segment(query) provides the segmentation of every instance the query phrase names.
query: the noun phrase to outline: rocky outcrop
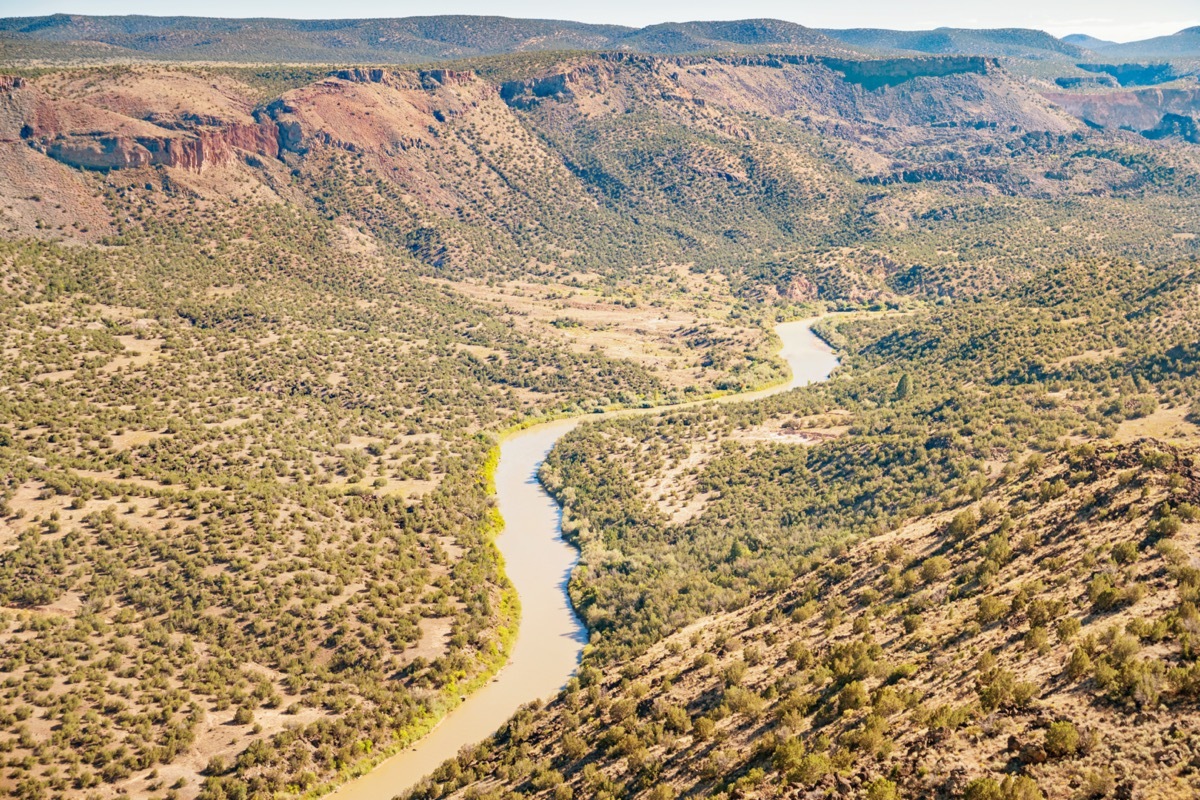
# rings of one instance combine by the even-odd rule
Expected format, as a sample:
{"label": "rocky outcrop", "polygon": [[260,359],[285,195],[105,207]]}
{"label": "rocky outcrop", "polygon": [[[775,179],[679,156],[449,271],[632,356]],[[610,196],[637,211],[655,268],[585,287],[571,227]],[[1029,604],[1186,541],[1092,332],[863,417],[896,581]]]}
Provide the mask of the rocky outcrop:
{"label": "rocky outcrop", "polygon": [[1002,186],[1009,177],[1003,170],[953,165],[927,165],[895,170],[887,174],[866,176],[858,179],[859,184],[874,186],[884,186],[903,183],[908,184],[949,181],[953,182],[974,181]]}
{"label": "rocky outcrop", "polygon": [[1155,128],[1143,131],[1142,135],[1149,139],[1177,138],[1195,144],[1200,144],[1200,126],[1193,117],[1170,113],[1166,113]]}
{"label": "rocky outcrop", "polygon": [[414,71],[403,71],[375,68],[350,68],[338,70],[330,73],[330,77],[354,83],[376,83],[400,89],[413,89],[418,88],[430,90],[443,86],[462,85],[473,82],[476,77],[474,72],[445,69],[438,69]]}
{"label": "rocky outcrop", "polygon": [[466,71],[458,71],[446,69],[422,70],[419,75],[423,85],[427,88],[432,88],[428,84],[435,83],[442,86],[463,85],[473,82],[476,76],[474,72]]}
{"label": "rocky outcrop", "polygon": [[530,108],[545,99],[570,100],[576,95],[571,87],[585,80],[591,88],[595,89],[606,68],[602,63],[626,54],[605,54],[600,63],[591,63],[566,71],[523,80],[504,82],[500,87],[500,98],[510,106],[518,108]]}
{"label": "rocky outcrop", "polygon": [[121,169],[159,165],[201,171],[209,167],[227,164],[239,159],[239,152],[278,158],[282,151],[280,127],[273,121],[253,125],[235,124],[220,128],[163,135],[159,137],[97,134],[93,133],[62,133],[29,139],[29,144],[52,158],[74,167],[100,170]]}
{"label": "rocky outcrop", "polygon": [[569,100],[574,96],[569,87],[572,76],[564,72],[539,78],[503,83],[500,90],[501,98],[512,107],[527,108],[546,98]]}
{"label": "rocky outcrop", "polygon": [[861,85],[868,90],[899,85],[910,80],[923,77],[936,78],[962,74],[975,74],[986,75],[997,67],[998,62],[991,58],[971,56],[949,56],[945,57],[923,57],[869,60],[850,60],[830,58],[819,59],[825,66],[844,75],[847,81]]}
{"label": "rocky outcrop", "polygon": [[1084,71],[1103,74],[1122,87],[1133,86],[1152,86],[1180,79],[1185,75],[1177,71],[1174,65],[1167,63],[1141,64],[1134,63],[1120,64],[1084,64],[1076,65]]}
{"label": "rocky outcrop", "polygon": [[1111,76],[1103,75],[1094,75],[1092,76],[1062,76],[1055,78],[1055,84],[1064,89],[1115,88],[1118,84]]}
{"label": "rocky outcrop", "polygon": [[1158,129],[1168,115],[1193,118],[1200,115],[1200,89],[1188,87],[1173,88],[1157,88],[1101,93],[1045,93],[1045,98],[1071,114],[1095,126],[1113,129],[1118,128],[1139,131],[1150,131]]}
{"label": "rocky outcrop", "polygon": [[234,162],[247,154],[277,158],[286,150],[298,147],[303,138],[297,122],[276,120],[271,113],[260,113],[254,123],[232,123],[192,114],[151,115],[144,120],[64,101],[52,101],[24,79],[14,76],[0,76],[0,140],[22,143],[62,163],[81,169],[108,170],[162,165],[197,171]]}
{"label": "rocky outcrop", "polygon": [[790,280],[787,284],[784,293],[785,298],[792,302],[804,302],[814,300],[818,297],[818,287],[807,276],[797,273]]}

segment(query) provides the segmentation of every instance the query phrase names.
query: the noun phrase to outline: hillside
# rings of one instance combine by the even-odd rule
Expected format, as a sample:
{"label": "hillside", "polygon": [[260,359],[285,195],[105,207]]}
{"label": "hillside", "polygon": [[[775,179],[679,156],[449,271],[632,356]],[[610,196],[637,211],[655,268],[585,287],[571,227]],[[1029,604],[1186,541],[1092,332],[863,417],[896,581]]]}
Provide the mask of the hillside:
{"label": "hillside", "polygon": [[822,331],[845,355],[834,381],[749,406],[704,409],[578,429],[553,452],[541,477],[564,504],[564,532],[582,548],[570,594],[592,634],[578,681],[546,708],[520,715],[490,741],[450,762],[416,796],[779,796],[934,797],[1188,796],[1196,790],[1191,751],[1196,722],[1191,639],[1192,574],[1200,530],[1197,472],[1196,267],[1189,259],[1155,269],[1100,263],[1048,271],[991,302],[908,315],[861,315],[830,319]]}
{"label": "hillside", "polygon": [[1198,736],[1193,635],[1200,486],[1193,452],[1143,442],[1122,447],[1084,447],[1015,472],[957,510],[923,516],[838,553],[791,585],[739,611],[702,619],[609,671],[587,666],[558,699],[518,714],[496,737],[450,761],[416,797],[794,796],[1024,798],[1080,796],[1190,797],[1199,786],[1192,759]]}

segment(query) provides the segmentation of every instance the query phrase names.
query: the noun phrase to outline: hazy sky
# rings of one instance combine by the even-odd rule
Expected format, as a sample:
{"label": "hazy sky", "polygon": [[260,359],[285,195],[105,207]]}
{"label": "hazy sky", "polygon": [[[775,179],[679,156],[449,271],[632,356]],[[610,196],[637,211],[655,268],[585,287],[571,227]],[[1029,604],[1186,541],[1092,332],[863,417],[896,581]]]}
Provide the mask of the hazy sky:
{"label": "hazy sky", "polygon": [[768,17],[783,19],[814,27],[880,27],[910,29],[938,27],[1026,27],[1043,29],[1057,35],[1080,32],[1120,41],[1159,36],[1200,24],[1200,0],[927,0],[712,0],[613,0],[574,4],[545,0],[351,0],[203,0],[57,0],[0,0],[0,16],[27,16],[62,12],[88,14],[143,14],[241,17],[256,16],[320,18],[339,17],[396,17],[436,14],[485,14],[614,23],[637,26],[666,21]]}

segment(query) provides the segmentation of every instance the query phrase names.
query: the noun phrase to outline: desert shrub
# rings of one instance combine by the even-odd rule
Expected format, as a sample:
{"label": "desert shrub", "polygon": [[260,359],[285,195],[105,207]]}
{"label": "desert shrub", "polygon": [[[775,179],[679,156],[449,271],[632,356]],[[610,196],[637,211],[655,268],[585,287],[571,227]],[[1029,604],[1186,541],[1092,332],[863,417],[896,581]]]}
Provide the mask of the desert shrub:
{"label": "desert shrub", "polygon": [[1045,752],[1052,757],[1061,758],[1074,755],[1078,749],[1080,737],[1078,731],[1073,723],[1061,720],[1051,723],[1045,734]]}
{"label": "desert shrub", "polygon": [[802,739],[797,736],[792,736],[777,745],[772,755],[772,762],[775,769],[784,774],[790,773],[798,768],[802,759],[806,754],[807,750]]}
{"label": "desert shrub", "polygon": [[1082,626],[1079,620],[1073,617],[1063,617],[1056,625],[1056,634],[1061,641],[1069,641],[1079,634]]}
{"label": "desert shrub", "polygon": [[995,779],[985,777],[975,779],[968,783],[963,794],[964,800],[1005,800],[1000,785]]}
{"label": "desert shrub", "polygon": [[866,800],[896,800],[899,796],[896,784],[886,778],[880,777],[873,780],[867,784],[865,794]]}
{"label": "desert shrub", "polygon": [[869,696],[862,681],[853,681],[843,686],[838,695],[838,708],[840,713],[844,714],[850,711],[862,708],[869,702]]}
{"label": "desert shrub", "polygon": [[969,537],[975,533],[978,527],[978,520],[972,510],[968,509],[956,514],[951,520],[946,529],[947,536],[954,540],[961,540]]}
{"label": "desert shrub", "polygon": [[824,753],[807,753],[799,761],[795,769],[788,774],[788,779],[792,782],[807,786],[813,786],[832,771],[832,764],[829,756]]}
{"label": "desert shrub", "polygon": [[1045,800],[1045,796],[1033,778],[1027,776],[1019,775],[1017,776],[1006,776],[1001,784],[1001,790],[1004,800]]}
{"label": "desert shrub", "polygon": [[1092,669],[1092,661],[1085,649],[1081,647],[1075,647],[1064,666],[1063,674],[1068,680],[1075,681],[1080,680],[1089,674]]}
{"label": "desert shrub", "polygon": [[1127,541],[1116,544],[1112,547],[1112,558],[1117,563],[1123,565],[1132,563],[1137,557],[1137,547],[1136,543]]}
{"label": "desert shrub", "polygon": [[925,560],[921,567],[921,578],[926,583],[931,583],[937,580],[950,569],[950,563],[948,559],[943,556],[934,556]]}
{"label": "desert shrub", "polygon": [[985,595],[978,598],[976,618],[981,625],[987,625],[997,621],[1005,616],[1010,607],[1001,599],[991,595]]}

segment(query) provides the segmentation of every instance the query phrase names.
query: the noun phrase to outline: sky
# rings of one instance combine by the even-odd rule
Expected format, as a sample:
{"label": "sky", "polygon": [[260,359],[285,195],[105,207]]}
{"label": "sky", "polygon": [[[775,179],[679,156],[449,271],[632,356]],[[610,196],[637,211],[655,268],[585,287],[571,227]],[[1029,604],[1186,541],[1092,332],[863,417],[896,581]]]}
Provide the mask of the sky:
{"label": "sky", "polygon": [[1169,34],[1200,24],[1200,0],[934,0],[663,0],[594,0],[588,3],[568,3],[552,0],[340,0],[333,4],[323,0],[126,0],[0,0],[0,16],[31,16],[55,13],[183,15],[191,16],[325,18],[399,17],[438,14],[468,14],[557,19],[641,26],[658,22],[772,17],[815,27],[841,28],[864,27],[919,29],[938,27],[1022,27],[1042,29],[1059,36],[1083,32],[1106,40],[1127,41]]}

